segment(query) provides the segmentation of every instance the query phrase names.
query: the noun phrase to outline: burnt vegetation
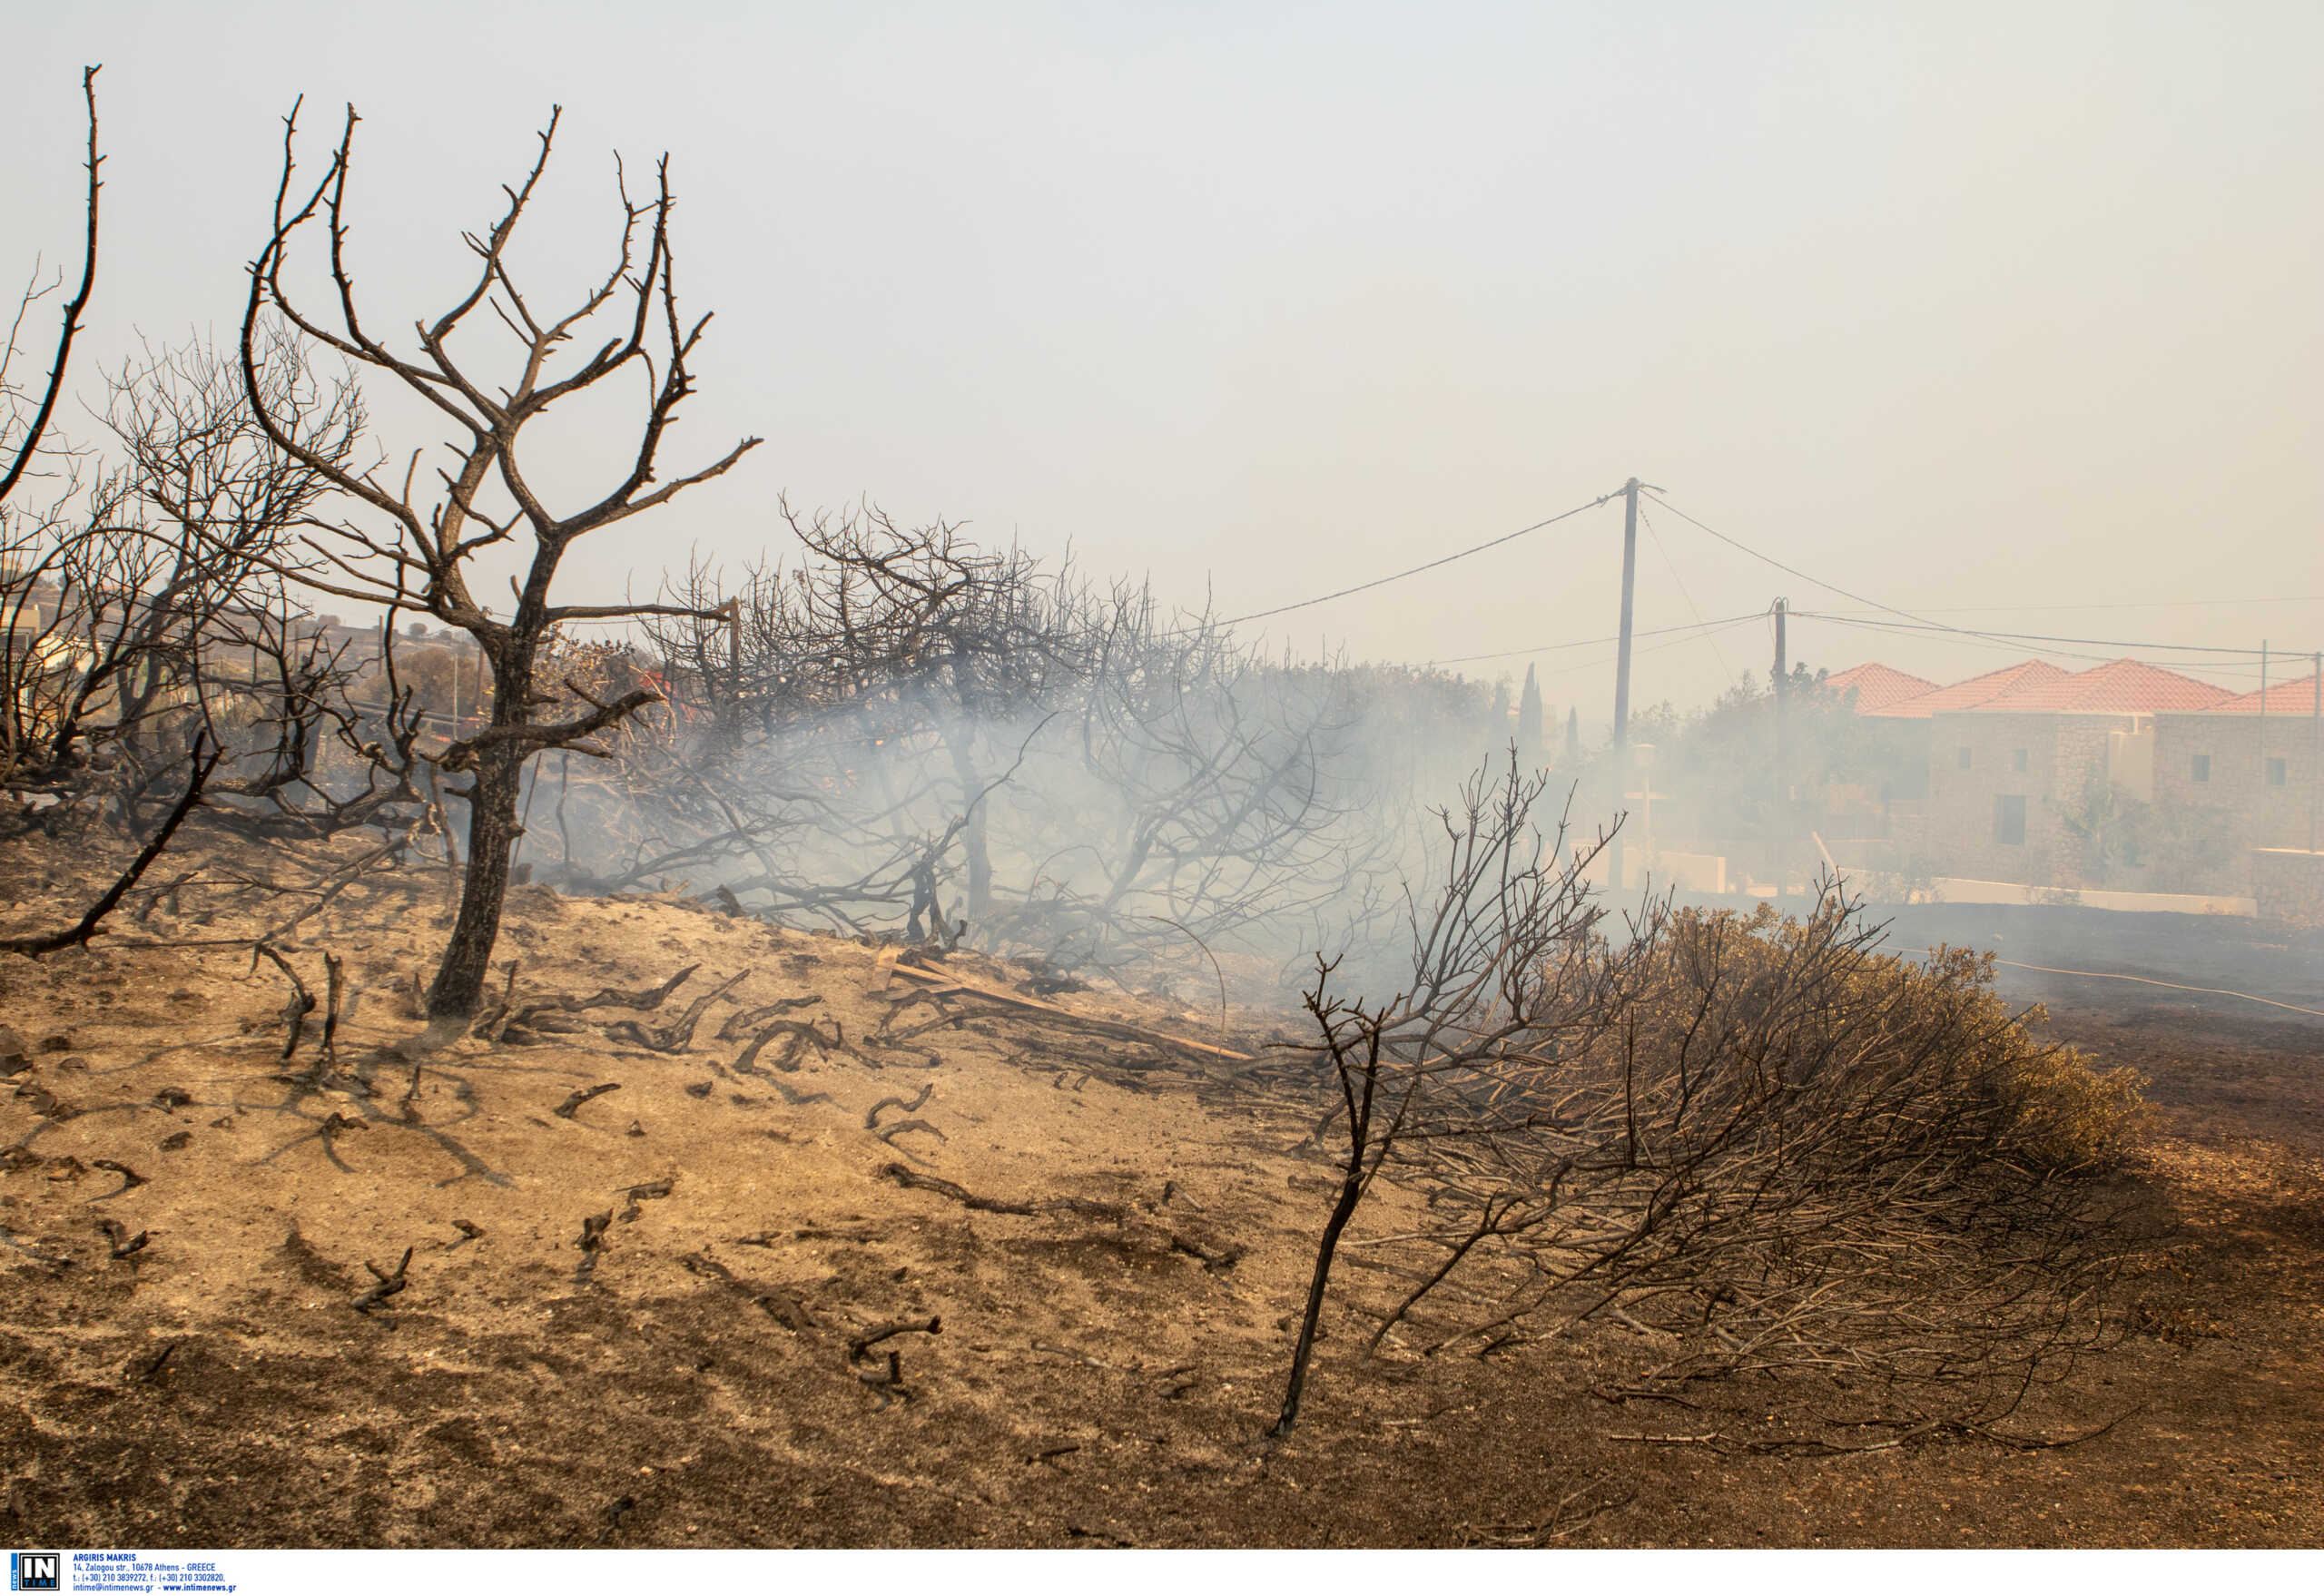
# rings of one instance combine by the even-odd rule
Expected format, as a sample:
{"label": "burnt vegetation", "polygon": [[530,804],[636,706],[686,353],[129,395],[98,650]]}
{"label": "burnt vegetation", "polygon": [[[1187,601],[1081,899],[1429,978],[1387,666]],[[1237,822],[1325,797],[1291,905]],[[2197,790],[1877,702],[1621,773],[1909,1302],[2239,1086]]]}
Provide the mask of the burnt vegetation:
{"label": "burnt vegetation", "polygon": [[[1639,1431],[1641,1443],[1851,1452],[1944,1437],[2034,1447],[2074,1439],[2015,1424],[2026,1397],[2117,1333],[2127,1235],[2108,1204],[2137,1089],[2036,1039],[1968,953],[1900,956],[1836,881],[1805,919],[1607,901],[1589,881],[1613,832],[1568,824],[1571,772],[1542,770],[1538,692],[1517,729],[1488,689],[1435,671],[1265,655],[1224,623],[947,526],[780,507],[765,562],[732,572],[696,559],[642,602],[584,603],[558,587],[568,554],[739,464],[753,438],[671,471],[661,461],[707,320],[680,310],[669,163],[638,198],[616,166],[607,259],[594,284],[554,311],[522,289],[517,249],[558,123],[485,232],[462,235],[474,278],[456,303],[390,340],[356,287],[352,111],[317,172],[300,172],[293,115],[236,346],[163,348],[106,380],[108,438],[67,444],[54,424],[95,271],[98,153],[91,76],[88,261],[45,375],[8,388],[0,489],[0,777],[11,849],[112,860],[75,919],[6,928],[11,955],[227,946],[290,990],[236,1114],[282,1121],[339,1169],[351,1132],[422,1137],[468,1178],[506,1179],[463,1144],[475,1072],[510,1051],[556,1045],[691,1069],[703,1110],[832,1101],[785,1082],[803,1069],[913,1071],[956,1035],[1000,1037],[1064,1093],[1096,1077],[1305,1128],[1303,1155],[1333,1175],[1313,1214],[1306,1294],[1285,1329],[1277,1439],[1334,1389],[1319,1370],[1492,1356],[1611,1322],[1651,1345],[1652,1363],[1609,1400],[1681,1404],[1739,1384],[1802,1415],[1784,1442],[1713,1424]],[[545,990],[500,935],[512,890],[664,895],[722,914],[886,948],[895,988],[881,1022],[852,1035],[817,992],[733,996],[753,971],[624,972],[596,991]],[[944,1209],[1105,1232],[1120,1248],[1231,1278],[1248,1245],[1182,1207],[977,1188],[937,1173],[944,1098],[904,1074],[862,1117],[870,1179]],[[434,916],[441,952],[417,990],[372,994],[423,1033],[390,1045],[349,1039],[359,992],[315,931],[356,897]],[[823,1330],[791,1298],[751,1290],[704,1254],[694,1273],[743,1292],[880,1404],[910,1404],[932,1314]],[[527,429],[560,402],[615,383],[641,397],[610,485],[563,500],[527,474]],[[1111,1020],[1060,1001],[1095,986],[1216,993],[1217,1028]],[[574,1281],[594,1282],[661,1182],[579,1222]],[[380,1326],[423,1293],[410,1246],[348,1298]],[[441,435],[387,440],[371,425],[365,384],[399,387]],[[606,1078],[539,1103],[537,1124],[630,1118]],[[1305,1016],[1268,1039],[1249,1001],[1295,995]],[[110,1262],[146,1257],[147,1234],[112,1226]]]}

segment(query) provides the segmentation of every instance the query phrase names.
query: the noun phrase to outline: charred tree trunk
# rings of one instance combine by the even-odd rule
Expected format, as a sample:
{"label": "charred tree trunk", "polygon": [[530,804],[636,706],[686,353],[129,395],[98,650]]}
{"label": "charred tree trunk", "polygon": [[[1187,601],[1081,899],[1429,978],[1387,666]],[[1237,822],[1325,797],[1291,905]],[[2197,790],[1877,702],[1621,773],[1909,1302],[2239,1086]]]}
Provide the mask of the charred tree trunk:
{"label": "charred tree trunk", "polygon": [[469,805],[468,855],[457,921],[428,997],[428,1013],[434,1020],[471,1018],[480,1006],[507,893],[515,843],[521,832],[517,817],[525,758],[513,749],[497,745],[479,755],[473,783],[464,794]]}
{"label": "charred tree trunk", "polygon": [[1361,1202],[1366,1183],[1368,1154],[1373,1152],[1372,1117],[1382,1062],[1382,1034],[1376,1022],[1365,1027],[1361,1060],[1351,1059],[1347,1049],[1331,1030],[1333,1013],[1321,1005],[1323,984],[1320,979],[1310,1006],[1330,1038],[1347,1118],[1348,1148],[1340,1190],[1320,1239],[1280,1415],[1269,1434],[1278,1439],[1290,1435],[1298,1415],[1337,1245]]}
{"label": "charred tree trunk", "polygon": [[960,787],[966,810],[961,835],[967,868],[967,916],[972,924],[981,925],[989,915],[992,877],[984,797],[984,784],[975,764],[971,744],[973,732],[965,726],[951,729],[945,737]]}

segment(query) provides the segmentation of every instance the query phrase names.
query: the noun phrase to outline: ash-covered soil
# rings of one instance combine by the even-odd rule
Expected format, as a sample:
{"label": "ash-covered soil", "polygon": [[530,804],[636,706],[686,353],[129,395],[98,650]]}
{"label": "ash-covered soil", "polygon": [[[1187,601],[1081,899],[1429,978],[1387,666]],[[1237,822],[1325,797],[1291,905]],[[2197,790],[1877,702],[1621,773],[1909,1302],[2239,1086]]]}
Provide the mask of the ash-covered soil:
{"label": "ash-covered soil", "polygon": [[[1095,990],[1048,997],[1110,1031],[980,1000],[930,1002],[934,980],[1033,993],[1027,970],[958,954],[913,977],[861,942],[780,931],[674,899],[575,900],[519,889],[501,941],[517,1009],[694,974],[656,1009],[538,1013],[501,1037],[410,1058],[412,983],[441,943],[448,906],[440,875],[351,888],[276,945],[320,1000],[329,951],[359,996],[322,1057],[320,1005],[287,1063],[284,977],[239,946],[234,918],[124,923],[89,951],[0,963],[0,1018],[19,1049],[0,1107],[0,1535],[18,1544],[344,1545],[2315,1544],[2324,1532],[2324,1196],[2319,1059],[2300,1031],[2211,1038],[2098,1006],[2063,1014],[2060,1032],[2146,1069],[2161,1108],[2143,1166],[2124,1183],[2159,1236],[2124,1337],[2031,1399],[2014,1429],[2081,1443],[2032,1451],[1955,1439],[1834,1459],[1729,1454],[1686,1438],[1716,1431],[1781,1438],[1807,1392],[1785,1383],[1730,1383],[1690,1405],[1620,1395],[1654,1348],[1618,1324],[1469,1357],[1355,1359],[1365,1318],[1400,1283],[1348,1251],[1300,1429],[1266,1445],[1331,1176],[1293,1079],[1122,1033],[1124,1025],[1248,1049],[1291,1018]],[[10,880],[24,921],[64,916],[76,882],[20,861]],[[1393,1199],[1358,1221],[1356,1243],[1409,1217]],[[690,1005],[739,975],[678,1034]]]}

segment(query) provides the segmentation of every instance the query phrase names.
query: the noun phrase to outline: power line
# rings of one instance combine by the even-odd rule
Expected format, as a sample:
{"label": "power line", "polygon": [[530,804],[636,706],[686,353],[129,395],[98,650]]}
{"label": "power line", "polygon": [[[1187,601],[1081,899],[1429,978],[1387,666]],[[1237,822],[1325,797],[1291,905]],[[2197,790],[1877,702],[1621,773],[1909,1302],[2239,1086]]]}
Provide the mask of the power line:
{"label": "power line", "polygon": [[[1610,635],[1466,656],[1431,660],[1425,663],[1434,665],[1449,665],[1520,657],[1619,642],[1619,635]],[[1698,622],[1689,625],[1634,632],[1633,637],[1650,637],[1726,630],[1737,626],[1762,619],[1763,612],[1728,617],[1718,622]]]}
{"label": "power line", "polygon": [[[1692,598],[1675,563],[1661,541],[1649,517],[1641,513],[1640,519],[1646,528],[1681,596],[1699,624],[1703,624],[1699,607]],[[1724,675],[1737,678],[1737,673],[1729,666],[1717,643],[1715,634],[1707,633],[1705,636]]]}
{"label": "power line", "polygon": [[1649,494],[1655,503],[1717,539],[1760,561],[1824,589],[1879,611],[1927,626],[1935,625],[1925,621],[1924,617],[1881,603],[1828,583],[1764,554],[1718,530],[1674,506],[1658,495]]}
{"label": "power line", "polygon": [[1310,607],[1399,581],[1486,551],[1542,529],[1603,505],[1620,495],[1618,490],[1521,529],[1394,574],[1305,600],[1219,621],[1218,626],[1234,626]]}
{"label": "power line", "polygon": [[2055,613],[2073,611],[2187,607],[2222,607],[2274,604],[2324,603],[2324,595],[2158,601],[2141,601],[2049,605],[1924,606],[1923,615],[1998,613]]}
{"label": "power line", "polygon": [[2053,643],[2090,646],[2257,658],[2263,650],[2183,645],[1978,630],[1974,631],[1926,622],[1906,624],[1855,619],[1829,612],[1794,612],[1800,616],[1846,625],[1875,627],[1893,632],[1921,631],[1971,635],[1995,641]]}
{"label": "power line", "polygon": [[[1913,630],[2004,642],[2034,642],[2155,651],[2259,657],[2261,650],[2083,638],[2004,632],[1950,626],[1850,592],[1769,557],[1712,527],[1655,495],[1654,502],[1720,541],[1780,570],[1886,615],[1900,617]],[[1904,630],[1894,622],[1879,623],[1824,612],[1813,617],[1856,626],[1884,626],[1892,630]]]}
{"label": "power line", "polygon": [[[1545,678],[1603,667],[1617,663],[1619,655],[1610,655],[1575,665],[1551,668],[1540,673]],[[1765,611],[1719,623],[1713,623],[1705,630],[1714,634],[1759,623],[1767,618]],[[1636,655],[1642,655],[1684,646],[1695,640],[1690,636],[1676,637],[1650,647],[1634,650]],[[1634,633],[1633,637],[1653,635]],[[1695,628],[1680,628],[1690,632]]]}

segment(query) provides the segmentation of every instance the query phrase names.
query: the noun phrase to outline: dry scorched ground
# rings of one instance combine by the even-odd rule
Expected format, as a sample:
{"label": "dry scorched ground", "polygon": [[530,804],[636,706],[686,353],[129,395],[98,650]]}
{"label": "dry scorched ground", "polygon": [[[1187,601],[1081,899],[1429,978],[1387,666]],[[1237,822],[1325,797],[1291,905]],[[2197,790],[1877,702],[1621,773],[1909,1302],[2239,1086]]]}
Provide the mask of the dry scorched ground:
{"label": "dry scorched ground", "polygon": [[[1653,1350],[1619,1325],[1475,1359],[1397,1357],[1358,1367],[1359,1320],[1334,1307],[1302,1425],[1287,1443],[1265,1447],[1330,1175],[1292,1117],[1220,1089],[1187,1057],[1018,1016],[901,1034],[941,1017],[923,1002],[882,1023],[899,993],[872,949],[655,900],[577,901],[518,891],[501,946],[524,996],[646,986],[702,968],[625,1037],[590,1031],[458,1046],[409,1068],[390,1049],[417,1030],[405,992],[444,935],[441,886],[351,891],[283,950],[320,997],[326,949],[363,994],[321,1072],[311,1037],[282,1065],[284,980],[238,948],[108,946],[0,967],[0,1017],[32,1058],[1,1093],[0,1257],[0,1536],[16,1544],[278,1545],[2287,1544],[2324,1537],[2324,1249],[2314,1032],[2260,1030],[2221,1039],[2085,1006],[2060,1023],[2152,1073],[2164,1108],[2135,1186],[2175,1246],[2125,1338],[2036,1400],[2024,1423],[2063,1436],[2118,1421],[2096,1439],[2047,1452],[1943,1442],[1849,1458],[1738,1457],[1669,1440],[1699,1414],[1600,1396]],[[843,1048],[801,1047],[793,1071],[742,1073],[727,1019],[782,1000]],[[1211,1038],[1218,1016],[1078,993],[1081,1011]],[[650,1047],[691,1000],[739,974],[677,1052]],[[1726,1418],[1783,1432],[1787,1392],[1748,1388]],[[1360,1305],[1389,1284],[1351,1266],[1344,1291]],[[1008,982],[1007,968],[961,960],[972,980]]]}

